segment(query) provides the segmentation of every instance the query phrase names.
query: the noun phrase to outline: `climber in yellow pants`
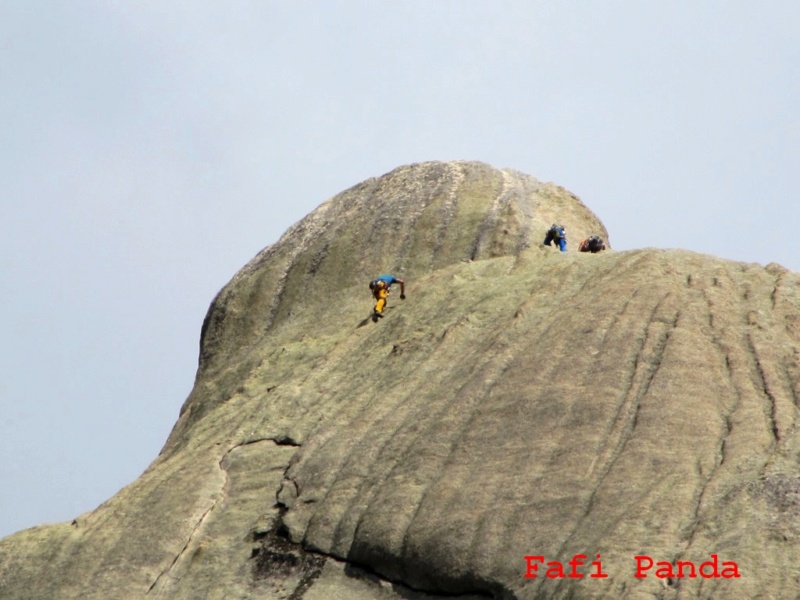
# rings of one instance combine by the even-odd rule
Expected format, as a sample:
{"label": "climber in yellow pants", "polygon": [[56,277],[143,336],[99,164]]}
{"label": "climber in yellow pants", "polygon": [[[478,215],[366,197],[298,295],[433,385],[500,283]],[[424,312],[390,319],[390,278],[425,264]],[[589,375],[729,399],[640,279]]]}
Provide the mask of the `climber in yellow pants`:
{"label": "climber in yellow pants", "polygon": [[386,305],[391,286],[396,283],[401,286],[400,300],[405,300],[405,285],[403,280],[387,274],[383,274],[370,282],[369,286],[374,298],[376,302],[373,315],[374,320],[383,316],[383,311]]}

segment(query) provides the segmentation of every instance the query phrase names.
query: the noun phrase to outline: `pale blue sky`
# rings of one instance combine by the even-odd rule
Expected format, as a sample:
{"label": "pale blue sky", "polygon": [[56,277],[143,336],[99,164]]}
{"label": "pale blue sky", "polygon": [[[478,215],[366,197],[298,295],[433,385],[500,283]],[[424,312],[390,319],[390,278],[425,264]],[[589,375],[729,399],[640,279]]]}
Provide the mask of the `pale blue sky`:
{"label": "pale blue sky", "polygon": [[412,161],[470,159],[516,169],[569,188],[606,223],[614,248],[679,247],[727,258],[800,269],[794,236],[800,215],[800,36],[800,2],[587,0],[583,2],[491,1],[88,1],[0,0],[0,268],[2,323],[0,327],[0,536],[40,523],[67,520],[93,508],[135,479],[157,455],[193,382],[202,317],[216,292],[256,253],[327,198],[363,180]]}

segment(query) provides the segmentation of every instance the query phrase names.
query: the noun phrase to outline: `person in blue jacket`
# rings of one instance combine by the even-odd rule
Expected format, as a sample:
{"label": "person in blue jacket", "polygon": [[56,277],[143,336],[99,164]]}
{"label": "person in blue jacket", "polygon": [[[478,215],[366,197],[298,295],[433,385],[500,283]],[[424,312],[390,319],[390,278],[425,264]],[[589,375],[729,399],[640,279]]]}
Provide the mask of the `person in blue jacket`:
{"label": "person in blue jacket", "polygon": [[401,289],[400,297],[401,301],[405,299],[405,284],[403,280],[389,274],[382,274],[370,282],[369,287],[376,302],[373,315],[375,319],[381,317],[387,301],[391,286],[394,284],[399,284]]}
{"label": "person in blue jacket", "polygon": [[544,245],[550,246],[554,241],[562,253],[567,251],[566,231],[562,225],[553,224],[548,231],[544,240]]}

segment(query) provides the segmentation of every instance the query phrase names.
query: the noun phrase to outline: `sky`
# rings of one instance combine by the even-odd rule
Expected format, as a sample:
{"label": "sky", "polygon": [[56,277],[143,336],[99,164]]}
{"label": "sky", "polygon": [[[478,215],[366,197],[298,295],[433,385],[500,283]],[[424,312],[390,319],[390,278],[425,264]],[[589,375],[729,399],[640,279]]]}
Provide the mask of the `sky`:
{"label": "sky", "polygon": [[185,1],[181,0],[0,0],[0,451],[0,538],[33,525],[70,520],[96,507],[139,476],[160,451],[194,382],[201,324],[213,296],[262,248],[276,241],[287,228],[339,191],[405,164],[433,160],[479,160],[567,187],[602,219],[616,251],[647,247],[687,249],[737,261],[778,264],[800,272],[800,254],[794,239],[800,215],[800,2],[786,1],[496,0]]}

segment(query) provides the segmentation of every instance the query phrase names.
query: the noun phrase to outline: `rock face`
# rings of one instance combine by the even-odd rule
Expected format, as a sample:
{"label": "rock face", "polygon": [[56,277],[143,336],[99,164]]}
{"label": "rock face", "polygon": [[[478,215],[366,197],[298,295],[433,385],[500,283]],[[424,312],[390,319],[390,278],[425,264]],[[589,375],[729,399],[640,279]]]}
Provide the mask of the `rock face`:
{"label": "rock face", "polygon": [[[595,233],[609,239],[603,225],[573,194],[517,172],[466,162],[414,164],[360,184],[327,201],[244,267],[214,300],[203,325],[197,382],[162,453],[142,476],[103,505],[67,524],[34,528],[0,540],[0,596],[4,599],[118,598],[331,600],[452,597],[510,599],[561,598],[795,598],[800,574],[800,433],[797,428],[800,384],[800,276],[779,267],[735,263],[680,250],[649,250],[577,254],[579,239]],[[383,271],[406,279],[408,300],[392,295],[385,319],[372,324],[368,281]],[[571,247],[567,254],[540,245],[551,222],[565,224]],[[587,555],[577,577],[569,577],[574,555]]]}

